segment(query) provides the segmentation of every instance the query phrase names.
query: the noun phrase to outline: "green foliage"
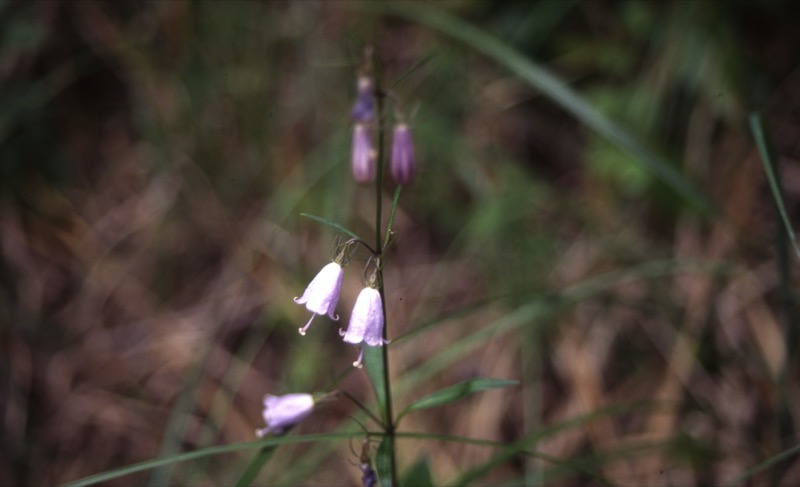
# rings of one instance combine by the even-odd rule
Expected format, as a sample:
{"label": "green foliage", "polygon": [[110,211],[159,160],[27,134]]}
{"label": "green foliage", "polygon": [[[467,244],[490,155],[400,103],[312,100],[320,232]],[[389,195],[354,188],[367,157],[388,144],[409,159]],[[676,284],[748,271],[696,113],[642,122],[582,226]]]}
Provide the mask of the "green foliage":
{"label": "green foliage", "polygon": [[427,457],[420,457],[405,473],[401,483],[404,485],[420,487],[435,487],[431,474],[429,463]]}
{"label": "green foliage", "polygon": [[791,243],[795,251],[796,256],[800,259],[800,251],[794,231],[783,202],[783,198],[778,176],[776,174],[776,163],[774,155],[765,131],[763,119],[759,113],[753,113],[750,117],[750,126],[759,151],[760,156],[771,192],[786,232]]}
{"label": "green foliage", "polygon": [[470,395],[486,390],[511,386],[518,385],[519,381],[482,378],[469,380],[444,388],[414,402],[410,405],[398,415],[398,419],[410,412],[439,406],[463,399]]}

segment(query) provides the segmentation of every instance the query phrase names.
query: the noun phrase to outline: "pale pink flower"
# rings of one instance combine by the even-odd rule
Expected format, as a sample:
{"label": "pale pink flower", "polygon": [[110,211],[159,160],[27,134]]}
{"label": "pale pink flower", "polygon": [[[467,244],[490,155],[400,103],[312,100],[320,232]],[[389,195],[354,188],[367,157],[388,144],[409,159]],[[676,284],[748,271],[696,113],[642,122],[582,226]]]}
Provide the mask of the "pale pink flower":
{"label": "pale pink flower", "polygon": [[346,332],[340,329],[340,334],[345,342],[362,346],[358,359],[353,365],[360,368],[363,360],[364,343],[370,346],[382,346],[388,342],[383,339],[384,320],[381,296],[377,289],[370,287],[365,287],[358,296],[352,312],[349,326]]}
{"label": "pale pink flower", "polygon": [[256,435],[260,438],[269,433],[281,433],[292,426],[296,425],[313,411],[315,402],[312,394],[302,393],[295,393],[281,396],[276,396],[268,394],[264,396],[263,403],[263,416],[266,426],[265,428],[256,430]]}
{"label": "pale pink flower", "polygon": [[301,335],[305,334],[315,316],[326,314],[333,320],[337,320],[340,318],[335,313],[335,309],[340,293],[343,277],[343,268],[338,262],[331,262],[324,267],[311,282],[306,289],[303,295],[299,298],[295,297],[294,301],[299,304],[305,304],[306,308],[313,313],[311,317],[305,326],[298,330]]}

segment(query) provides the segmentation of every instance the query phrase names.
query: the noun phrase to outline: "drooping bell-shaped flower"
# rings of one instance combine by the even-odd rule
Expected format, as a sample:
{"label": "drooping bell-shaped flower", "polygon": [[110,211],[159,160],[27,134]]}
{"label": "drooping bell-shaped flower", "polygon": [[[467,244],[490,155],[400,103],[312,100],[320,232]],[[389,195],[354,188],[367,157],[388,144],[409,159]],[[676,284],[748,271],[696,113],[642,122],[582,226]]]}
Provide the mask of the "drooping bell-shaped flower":
{"label": "drooping bell-shaped flower", "polygon": [[374,80],[369,76],[363,75],[358,77],[356,98],[351,109],[351,119],[357,123],[366,123],[372,121],[375,117]]}
{"label": "drooping bell-shaped flower", "polygon": [[390,168],[393,178],[397,184],[405,185],[411,182],[414,177],[416,164],[414,147],[409,126],[405,123],[398,123],[393,130],[392,147],[391,151]]}
{"label": "drooping bell-shaped flower", "polygon": [[383,339],[384,318],[380,293],[377,289],[368,286],[363,289],[358,296],[352,312],[349,326],[346,332],[340,329],[340,334],[345,342],[362,346],[358,359],[353,365],[360,368],[363,358],[364,344],[371,346],[381,346],[388,342]]}
{"label": "drooping bell-shaped flower", "polygon": [[374,181],[376,171],[375,162],[376,154],[374,150],[371,135],[366,125],[357,122],[353,127],[353,134],[351,158],[353,176],[356,182],[360,184],[366,184]]}
{"label": "drooping bell-shaped flower", "polygon": [[298,330],[301,335],[305,334],[315,316],[327,314],[332,320],[337,320],[340,318],[335,313],[335,308],[338,301],[343,279],[343,268],[338,262],[331,262],[324,267],[310,283],[301,297],[295,297],[294,301],[299,304],[305,304],[306,308],[313,313],[311,317],[305,326]]}
{"label": "drooping bell-shaped flower", "polygon": [[315,403],[314,397],[310,394],[304,393],[296,393],[280,396],[276,396],[268,394],[264,396],[263,403],[263,416],[266,426],[265,428],[256,430],[256,435],[260,438],[271,432],[276,433],[281,433],[290,427],[296,425],[313,411]]}

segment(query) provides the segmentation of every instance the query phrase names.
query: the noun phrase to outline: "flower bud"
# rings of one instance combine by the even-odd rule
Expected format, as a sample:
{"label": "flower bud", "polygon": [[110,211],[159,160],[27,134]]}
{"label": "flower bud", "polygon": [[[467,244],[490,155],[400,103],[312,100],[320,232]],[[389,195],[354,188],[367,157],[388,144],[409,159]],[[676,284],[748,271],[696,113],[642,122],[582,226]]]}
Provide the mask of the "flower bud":
{"label": "flower bud", "polygon": [[359,76],[357,84],[357,89],[356,98],[351,110],[351,119],[357,123],[364,123],[372,121],[375,117],[374,82],[369,76]]}
{"label": "flower bud", "polygon": [[264,396],[263,405],[263,417],[266,424],[265,428],[256,430],[256,435],[260,438],[271,432],[279,434],[301,421],[313,411],[315,402],[314,398],[311,394],[303,393],[297,393],[280,396],[276,396],[268,394]]}
{"label": "flower bud", "polygon": [[373,146],[370,133],[364,124],[358,123],[353,126],[352,157],[352,170],[355,181],[360,184],[365,184],[373,182],[375,178],[375,159],[376,155]]}
{"label": "flower bud", "polygon": [[404,185],[409,183],[413,180],[415,173],[415,156],[413,143],[409,127],[406,123],[400,123],[394,126],[393,134],[390,167],[393,178],[397,184]]}

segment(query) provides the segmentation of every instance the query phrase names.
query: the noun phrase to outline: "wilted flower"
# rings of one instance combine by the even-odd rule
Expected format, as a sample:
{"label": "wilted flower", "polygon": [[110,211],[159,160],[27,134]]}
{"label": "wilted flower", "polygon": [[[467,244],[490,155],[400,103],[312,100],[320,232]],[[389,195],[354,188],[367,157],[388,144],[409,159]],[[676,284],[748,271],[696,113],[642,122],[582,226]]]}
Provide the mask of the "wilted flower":
{"label": "wilted flower", "polygon": [[299,304],[305,304],[307,309],[313,313],[307,324],[303,327],[299,329],[299,333],[303,336],[309,327],[312,321],[317,314],[321,315],[326,314],[333,320],[337,320],[340,318],[335,313],[335,309],[340,293],[343,277],[343,268],[338,262],[331,262],[324,267],[311,282],[306,289],[303,295],[299,298],[295,297],[294,301]]}
{"label": "wilted flower", "polygon": [[374,83],[371,77],[362,75],[358,78],[356,99],[351,110],[351,118],[354,122],[361,123],[369,122],[373,120],[375,116]]}
{"label": "wilted flower", "polygon": [[383,331],[384,321],[381,296],[377,289],[370,287],[365,287],[358,296],[352,312],[349,326],[347,332],[339,331],[345,342],[362,346],[358,359],[353,365],[360,368],[363,358],[363,342],[370,346],[381,346],[388,342],[383,340]]}
{"label": "wilted flower", "polygon": [[315,402],[312,394],[302,393],[297,393],[280,396],[276,396],[268,394],[264,396],[263,403],[264,407],[263,412],[263,416],[266,426],[265,428],[256,430],[256,435],[260,438],[271,432],[280,433],[300,422],[313,411]]}
{"label": "wilted flower", "polygon": [[400,123],[395,126],[393,131],[392,148],[390,166],[392,175],[396,183],[403,185],[410,183],[413,180],[415,172],[415,155],[413,143],[409,127],[406,123]]}
{"label": "wilted flower", "polygon": [[373,146],[370,133],[364,124],[358,123],[353,126],[352,157],[352,170],[355,181],[361,184],[369,183],[375,180],[375,159],[376,155]]}

